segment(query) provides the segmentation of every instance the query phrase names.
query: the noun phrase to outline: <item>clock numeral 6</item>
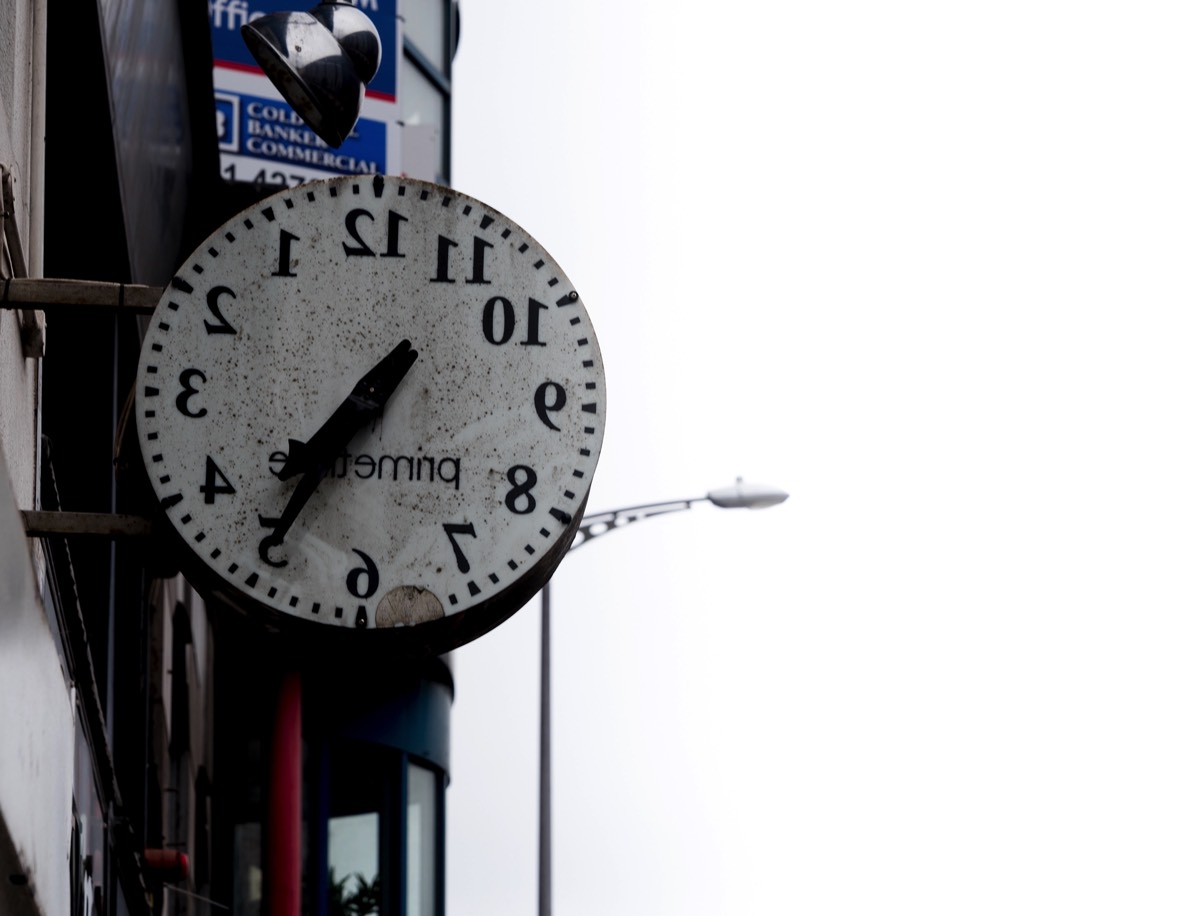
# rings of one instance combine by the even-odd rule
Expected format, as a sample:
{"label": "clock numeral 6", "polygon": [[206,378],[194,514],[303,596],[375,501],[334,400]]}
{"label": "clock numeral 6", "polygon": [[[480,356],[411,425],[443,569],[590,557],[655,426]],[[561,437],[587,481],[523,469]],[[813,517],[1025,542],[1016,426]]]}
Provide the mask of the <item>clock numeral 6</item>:
{"label": "clock numeral 6", "polygon": [[346,583],[348,591],[355,597],[361,599],[370,598],[377,590],[379,586],[379,572],[375,563],[365,552],[357,549],[351,549],[361,560],[363,565],[352,569],[347,577]]}
{"label": "clock numeral 6", "polygon": [[175,402],[177,409],[187,418],[199,418],[207,415],[207,408],[202,406],[197,409],[193,408],[190,403],[193,396],[200,394],[200,390],[193,384],[197,380],[204,384],[207,380],[203,371],[195,368],[189,368],[182,371],[179,376],[179,383],[182,389]]}
{"label": "clock numeral 6", "polygon": [[[482,328],[485,339],[493,345],[504,345],[511,339],[516,329],[516,319],[514,305],[503,296],[496,296],[489,299],[484,306],[482,318]],[[520,341],[521,346],[546,346],[545,342],[540,340],[539,331],[540,311],[548,310],[548,306],[530,297],[528,301],[527,316],[527,332],[524,340]]]}

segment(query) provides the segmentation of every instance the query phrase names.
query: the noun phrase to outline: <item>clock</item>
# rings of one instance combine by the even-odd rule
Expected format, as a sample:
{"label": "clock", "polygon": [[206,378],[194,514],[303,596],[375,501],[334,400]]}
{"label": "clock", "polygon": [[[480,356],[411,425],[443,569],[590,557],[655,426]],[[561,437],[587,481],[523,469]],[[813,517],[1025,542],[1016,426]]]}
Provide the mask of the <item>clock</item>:
{"label": "clock", "polygon": [[395,632],[444,652],[486,631],[514,612],[545,583],[574,539],[596,468],[604,431],[606,399],[602,357],[583,301],[559,266],[533,237],[495,209],[453,190],[421,181],[377,176],[334,178],[281,191],[235,216],[198,246],[166,288],[144,334],[134,403],[140,449],[155,498],[184,551],[183,570],[210,595],[277,627],[321,634],[346,629]]}

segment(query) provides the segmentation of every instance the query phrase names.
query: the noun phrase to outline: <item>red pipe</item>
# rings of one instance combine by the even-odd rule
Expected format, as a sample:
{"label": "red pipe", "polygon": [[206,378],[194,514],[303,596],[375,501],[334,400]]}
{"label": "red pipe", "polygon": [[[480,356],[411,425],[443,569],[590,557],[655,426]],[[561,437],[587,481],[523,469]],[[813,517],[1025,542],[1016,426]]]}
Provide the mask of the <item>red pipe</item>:
{"label": "red pipe", "polygon": [[301,680],[298,672],[286,672],[281,680],[273,731],[268,793],[267,858],[264,887],[268,916],[301,916],[301,845],[302,781],[301,758]]}

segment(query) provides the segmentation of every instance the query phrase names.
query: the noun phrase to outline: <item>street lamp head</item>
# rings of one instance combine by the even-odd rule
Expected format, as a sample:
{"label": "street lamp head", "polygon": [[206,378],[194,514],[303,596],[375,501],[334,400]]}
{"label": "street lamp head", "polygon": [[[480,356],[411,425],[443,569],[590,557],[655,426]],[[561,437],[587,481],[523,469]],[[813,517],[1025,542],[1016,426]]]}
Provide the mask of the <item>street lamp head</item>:
{"label": "street lamp head", "polygon": [[739,477],[734,486],[710,491],[706,498],[715,505],[721,508],[737,508],[760,509],[780,504],[788,498],[789,494],[777,488],[755,484],[747,484]]}
{"label": "street lamp head", "polygon": [[325,0],[308,12],[275,12],[253,19],[241,28],[243,40],[265,73],[291,106],[323,141],[336,148],[349,136],[358,118],[367,83],[375,76],[381,61],[381,45],[378,33],[370,19],[347,0]]}

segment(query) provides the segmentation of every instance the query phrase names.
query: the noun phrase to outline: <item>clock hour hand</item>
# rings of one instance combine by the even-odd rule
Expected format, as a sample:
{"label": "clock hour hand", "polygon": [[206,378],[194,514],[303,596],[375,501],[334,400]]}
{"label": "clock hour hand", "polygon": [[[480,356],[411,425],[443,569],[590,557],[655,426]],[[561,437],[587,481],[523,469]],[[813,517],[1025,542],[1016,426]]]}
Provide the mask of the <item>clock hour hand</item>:
{"label": "clock hour hand", "polygon": [[294,439],[289,440],[289,452],[278,475],[282,480],[312,470],[325,472],[341,453],[355,432],[367,422],[381,416],[386,403],[418,356],[408,339],[404,339],[357,382],[351,392],[315,434],[306,442]]}

